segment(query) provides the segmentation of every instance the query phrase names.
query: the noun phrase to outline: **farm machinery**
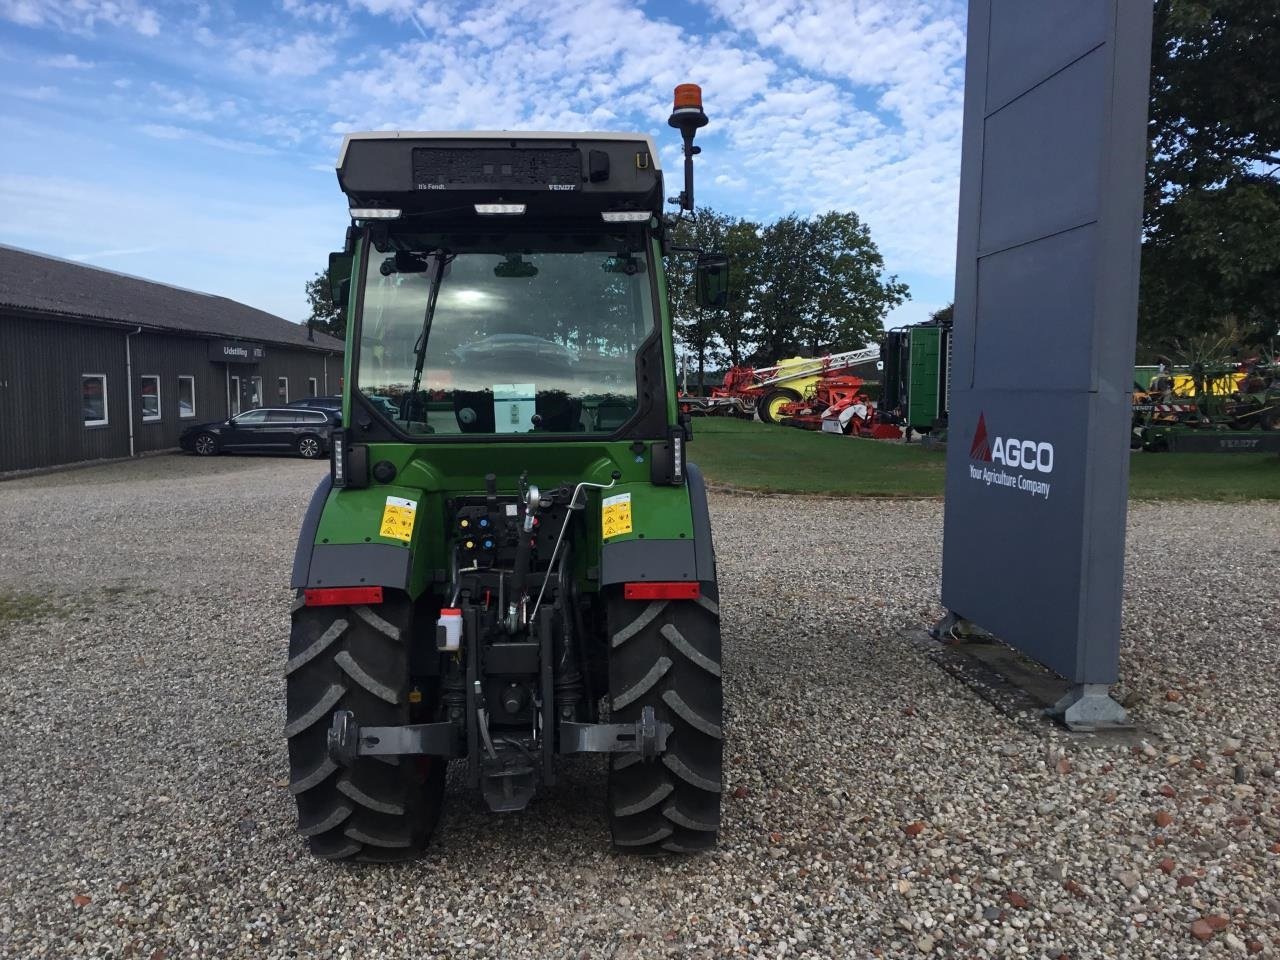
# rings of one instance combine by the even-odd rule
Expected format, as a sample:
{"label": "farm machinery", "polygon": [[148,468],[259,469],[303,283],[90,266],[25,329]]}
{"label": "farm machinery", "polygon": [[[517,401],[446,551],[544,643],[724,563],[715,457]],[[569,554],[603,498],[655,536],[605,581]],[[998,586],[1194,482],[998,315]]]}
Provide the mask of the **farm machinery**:
{"label": "farm machinery", "polygon": [[785,416],[784,409],[807,398],[813,399],[818,385],[821,381],[845,375],[855,366],[880,360],[879,348],[875,347],[812,358],[793,357],[781,360],[774,366],[758,368],[744,365],[731,367],[726,373],[722,385],[713,389],[708,397],[680,396],[680,403],[683,410],[693,416],[715,415],[751,418],[755,414],[766,423],[778,423]]}
{"label": "farm machinery", "polygon": [[[496,812],[517,812],[557,779],[560,756],[597,752],[608,759],[607,817],[614,846],[645,855],[703,850],[717,843],[723,734],[718,584],[703,479],[684,451],[691,434],[677,404],[671,324],[662,265],[669,230],[658,151],[642,134],[379,132],[346,136],[336,170],[353,218],[345,248],[330,257],[330,277],[348,316],[342,426],[333,432],[331,462],[304,518],[293,569],[294,604],[286,676],[286,734],[298,829],[318,858],[381,861],[411,858],[423,851],[442,812],[447,765]],[[669,123],[682,134],[685,164],[680,210],[693,210],[693,134],[707,122],[697,86],[681,85]],[[727,261],[719,254],[700,254],[695,272],[699,306],[721,308],[727,297]]]}
{"label": "farm machinery", "polygon": [[1215,442],[1207,435],[1226,431],[1234,433],[1260,431],[1269,434],[1280,430],[1280,365],[1255,358],[1239,363],[1193,364],[1183,368],[1165,367],[1152,376],[1143,376],[1148,382],[1145,390],[1136,375],[1133,397],[1133,425],[1131,446],[1152,451],[1172,449],[1213,451],[1248,450],[1270,448],[1276,441],[1269,436],[1250,444],[1222,438]]}

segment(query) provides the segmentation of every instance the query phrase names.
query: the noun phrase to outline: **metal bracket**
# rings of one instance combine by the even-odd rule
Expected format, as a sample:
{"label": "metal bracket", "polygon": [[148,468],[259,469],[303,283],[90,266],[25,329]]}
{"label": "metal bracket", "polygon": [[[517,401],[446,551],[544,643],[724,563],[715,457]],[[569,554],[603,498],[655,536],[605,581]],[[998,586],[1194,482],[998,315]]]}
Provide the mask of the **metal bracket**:
{"label": "metal bracket", "polygon": [[360,726],[351,711],[336,711],[327,735],[328,756],[341,767],[349,767],[361,756],[427,755],[453,757],[461,755],[458,743],[458,727],[450,722],[397,726]]}
{"label": "metal bracket", "polygon": [[1112,729],[1127,729],[1132,727],[1124,707],[1111,697],[1108,684],[1077,684],[1052,707],[1044,711],[1047,715],[1058,719],[1072,731],[1094,731]]}
{"label": "metal bracket", "polygon": [[647,706],[643,708],[640,721],[633,724],[592,724],[564,721],[560,723],[560,754],[585,752],[622,753],[639,753],[645,761],[653,760],[666,749],[667,740],[673,729],[669,723],[658,723],[653,707]]}

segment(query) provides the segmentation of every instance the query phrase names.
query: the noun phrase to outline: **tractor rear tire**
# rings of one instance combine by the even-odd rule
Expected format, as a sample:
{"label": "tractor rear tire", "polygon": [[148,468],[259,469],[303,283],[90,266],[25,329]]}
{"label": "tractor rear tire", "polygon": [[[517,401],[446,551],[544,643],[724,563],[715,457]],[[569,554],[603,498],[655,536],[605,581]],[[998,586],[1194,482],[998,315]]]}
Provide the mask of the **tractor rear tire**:
{"label": "tractor rear tire", "polygon": [[612,723],[637,723],[646,705],[654,709],[658,722],[672,725],[665,751],[656,760],[644,761],[635,753],[615,753],[610,759],[608,795],[609,817],[613,845],[623,852],[652,855],[695,852],[716,845],[720,822],[723,747],[720,625],[716,586],[704,584],[702,597],[698,601],[678,600],[628,601],[615,594],[608,603],[609,681]]}
{"label": "tractor rear tire", "polygon": [[797,402],[801,400],[801,395],[793,389],[783,387],[770,390],[758,402],[757,411],[762,422],[775,424],[779,422],[779,418],[776,413],[777,408],[783,403],[790,402]]}
{"label": "tractor rear tire", "polygon": [[303,606],[300,598],[294,608],[288,662],[285,667],[287,712],[286,732],[290,762],[290,789],[298,806],[298,831],[308,839],[311,852],[322,859],[384,862],[411,859],[421,854],[440,816],[447,764],[443,758],[402,756],[360,757],[348,768],[339,767],[328,755],[327,736],[335,710],[350,710],[361,725],[401,725],[411,723],[409,692],[409,649],[413,604],[399,591],[387,591],[385,602],[376,606]]}

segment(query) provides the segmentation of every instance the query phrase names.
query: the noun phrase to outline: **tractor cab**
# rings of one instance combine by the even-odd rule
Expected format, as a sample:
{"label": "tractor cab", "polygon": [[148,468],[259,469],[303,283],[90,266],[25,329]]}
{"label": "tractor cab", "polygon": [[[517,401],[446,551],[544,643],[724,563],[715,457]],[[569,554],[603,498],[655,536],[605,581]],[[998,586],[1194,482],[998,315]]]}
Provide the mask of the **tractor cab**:
{"label": "tractor cab", "polygon": [[642,134],[422,133],[392,132],[348,135],[337,168],[354,224],[345,255],[353,261],[348,303],[351,338],[348,423],[364,423],[367,440],[436,442],[543,438],[665,438],[673,404],[670,340],[662,328],[665,291],[661,273],[663,180],[653,140]]}

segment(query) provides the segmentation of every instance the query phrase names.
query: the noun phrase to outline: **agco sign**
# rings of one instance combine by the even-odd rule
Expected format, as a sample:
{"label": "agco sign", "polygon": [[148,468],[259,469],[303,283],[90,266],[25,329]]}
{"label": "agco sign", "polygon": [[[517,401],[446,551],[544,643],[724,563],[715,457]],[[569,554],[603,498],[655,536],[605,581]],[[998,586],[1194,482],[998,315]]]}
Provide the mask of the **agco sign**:
{"label": "agco sign", "polygon": [[1003,469],[998,470],[985,464],[999,464],[1005,468],[1051,475],[1054,465],[1054,446],[1048,442],[990,435],[987,429],[984,412],[979,415],[970,450],[970,459],[984,466],[969,465],[969,479],[982,481],[989,486],[993,485],[1014,489],[1048,499],[1051,485],[1046,481],[1020,473],[1012,474]]}

